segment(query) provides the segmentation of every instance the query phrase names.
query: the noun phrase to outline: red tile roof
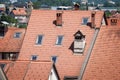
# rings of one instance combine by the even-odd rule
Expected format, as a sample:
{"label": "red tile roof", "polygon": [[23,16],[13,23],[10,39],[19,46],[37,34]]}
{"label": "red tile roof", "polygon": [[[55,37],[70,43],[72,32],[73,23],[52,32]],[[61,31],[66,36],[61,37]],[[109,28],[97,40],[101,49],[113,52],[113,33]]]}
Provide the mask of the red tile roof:
{"label": "red tile roof", "polygon": [[17,9],[12,11],[14,15],[27,15],[27,14],[24,8],[19,8]]}
{"label": "red tile roof", "polygon": [[[108,27],[109,26],[119,26],[120,24],[120,18],[118,17],[109,17],[111,18],[107,18]],[[117,20],[117,24],[116,25],[112,25],[111,22],[112,19],[116,19]]]}
{"label": "red tile roof", "polygon": [[25,76],[26,72],[28,68],[28,66],[30,62],[29,61],[25,62],[27,61],[15,61],[17,62],[12,62],[9,67],[8,71],[6,73],[7,78],[10,80],[17,80],[15,79],[19,80],[23,80],[23,79]]}
{"label": "red tile roof", "polygon": [[48,80],[52,67],[52,62],[41,62],[37,61],[39,62],[31,62],[29,68],[25,77],[25,80]]}
{"label": "red tile roof", "polygon": [[[0,38],[0,45],[3,45],[1,46],[0,47],[0,52],[19,52],[22,45],[22,44],[24,37],[25,33],[25,29],[21,29],[23,28],[19,29],[21,28],[9,27],[8,30],[3,38]],[[14,38],[14,34],[17,32],[21,32],[21,34],[20,38]]]}
{"label": "red tile roof", "polygon": [[100,31],[95,44],[93,50],[89,61],[83,77],[83,80],[119,80],[120,78],[120,66],[119,68],[120,64],[120,27],[118,26],[110,26],[108,27],[101,27]]}
{"label": "red tile roof", "polygon": [[[25,38],[21,49],[20,54],[18,59],[21,60],[30,60],[31,55],[35,54],[39,56],[39,59],[37,60],[51,60],[51,56],[58,56],[56,64],[56,67],[60,76],[61,80],[62,78],[63,80],[64,76],[78,76],[83,61],[87,51],[89,48],[95,30],[90,28],[90,27],[85,25],[81,25],[82,19],[84,17],[89,17],[89,22],[91,19],[91,12],[93,11],[74,11],[70,10],[66,11],[63,11],[63,18],[62,16],[63,22],[63,26],[61,27],[56,27],[53,23],[53,22],[56,18],[56,15],[57,11],[49,10],[33,10],[31,16],[28,26]],[[74,55],[73,51],[70,48],[74,40],[74,35],[79,29],[86,37],[86,43],[85,50],[83,54],[84,55]],[[100,27],[103,16],[103,12],[102,11],[98,11],[96,12],[95,21],[96,27]],[[42,45],[35,45],[36,39],[39,34],[45,35],[43,37]],[[58,35],[62,35],[64,36],[63,40],[62,45],[55,45],[56,39]]]}
{"label": "red tile roof", "polygon": [[20,80],[48,80],[50,72],[51,72],[52,66],[52,62],[48,61],[18,61],[10,63],[10,65],[8,66],[10,66],[6,73],[7,76],[9,80],[17,80],[15,79]]}

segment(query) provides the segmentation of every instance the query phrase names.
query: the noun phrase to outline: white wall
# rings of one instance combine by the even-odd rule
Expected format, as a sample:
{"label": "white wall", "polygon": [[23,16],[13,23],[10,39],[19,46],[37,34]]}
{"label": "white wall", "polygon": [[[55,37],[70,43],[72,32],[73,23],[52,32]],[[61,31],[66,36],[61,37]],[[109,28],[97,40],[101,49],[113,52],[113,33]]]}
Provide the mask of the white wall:
{"label": "white wall", "polygon": [[49,79],[47,80],[58,80],[58,78],[56,74],[56,73],[52,67],[51,72],[49,76]]}

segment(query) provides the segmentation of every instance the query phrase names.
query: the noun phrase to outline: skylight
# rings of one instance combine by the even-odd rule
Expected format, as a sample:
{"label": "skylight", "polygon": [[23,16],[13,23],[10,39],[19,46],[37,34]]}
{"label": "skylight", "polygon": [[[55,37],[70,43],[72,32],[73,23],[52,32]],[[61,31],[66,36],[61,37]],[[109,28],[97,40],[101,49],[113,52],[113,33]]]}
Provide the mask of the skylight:
{"label": "skylight", "polygon": [[58,56],[53,56],[51,57],[53,62],[56,63],[57,57]]}
{"label": "skylight", "polygon": [[56,45],[61,45],[62,44],[63,36],[58,36],[56,41]]}
{"label": "skylight", "polygon": [[42,41],[43,35],[38,35],[36,40],[36,44],[39,45],[43,44],[42,43]]}
{"label": "skylight", "polygon": [[37,60],[38,56],[39,55],[32,55],[31,58],[31,60]]}
{"label": "skylight", "polygon": [[14,38],[20,38],[21,33],[19,32],[17,32],[14,34]]}
{"label": "skylight", "polygon": [[86,18],[82,18],[82,25],[87,25],[88,21],[88,20],[87,16]]}

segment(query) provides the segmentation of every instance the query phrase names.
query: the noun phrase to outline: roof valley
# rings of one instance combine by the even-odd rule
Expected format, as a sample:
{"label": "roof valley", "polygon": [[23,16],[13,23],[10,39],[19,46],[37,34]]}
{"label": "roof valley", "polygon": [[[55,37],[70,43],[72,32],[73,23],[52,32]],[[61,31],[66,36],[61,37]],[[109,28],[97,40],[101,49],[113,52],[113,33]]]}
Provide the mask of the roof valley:
{"label": "roof valley", "polygon": [[99,32],[99,29],[95,29],[95,34],[94,32],[93,38],[91,42],[90,48],[89,48],[86,56],[84,61],[83,62],[83,63],[80,70],[80,74],[78,78],[78,80],[82,80],[82,78],[83,76],[87,65],[92,52],[92,50],[94,46],[95,42]]}

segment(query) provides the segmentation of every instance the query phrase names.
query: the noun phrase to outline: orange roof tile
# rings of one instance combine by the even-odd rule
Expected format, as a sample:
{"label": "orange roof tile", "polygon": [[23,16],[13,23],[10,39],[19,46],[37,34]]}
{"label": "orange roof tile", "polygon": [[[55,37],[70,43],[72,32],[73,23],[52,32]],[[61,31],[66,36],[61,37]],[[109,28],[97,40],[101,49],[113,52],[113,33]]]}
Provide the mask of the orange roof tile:
{"label": "orange roof tile", "polygon": [[24,8],[19,8],[17,9],[12,11],[14,15],[27,15],[27,14]]}
{"label": "orange roof tile", "polygon": [[[119,26],[120,24],[120,18],[118,17],[109,17],[111,18],[107,18],[108,27],[111,26]],[[117,24],[116,25],[112,25],[111,22],[112,19],[116,19],[117,20]]]}
{"label": "orange roof tile", "polygon": [[41,62],[37,61],[39,62],[31,62],[28,70],[24,80],[48,80],[50,72],[51,72],[52,66],[52,62]]}
{"label": "orange roof tile", "polygon": [[[56,15],[57,11],[49,10],[33,10],[31,16],[28,26],[25,38],[21,49],[20,54],[18,59],[21,60],[30,60],[31,55],[35,54],[39,56],[39,59],[37,60],[50,60],[51,58],[51,56],[58,56],[58,58],[56,64],[57,69],[61,79],[63,79],[65,75],[66,76],[77,76],[79,75],[79,71],[81,67],[83,61],[87,51],[89,48],[95,30],[90,28],[90,27],[85,25],[81,25],[82,19],[84,17],[89,17],[89,22],[91,19],[91,12],[93,11],[74,11],[70,10],[66,11],[63,11],[62,20],[63,18],[63,26],[61,27],[56,27],[53,23],[54,20],[56,20]],[[74,40],[74,35],[79,29],[86,37],[86,43],[85,50],[83,54],[84,55],[74,55],[74,54],[70,48]],[[102,11],[98,11],[96,12],[95,21],[96,19],[95,23],[97,27],[100,27],[103,16],[103,12]],[[44,35],[42,43],[42,45],[38,46],[39,45],[35,45],[36,37],[40,34]],[[61,46],[55,45],[56,39],[58,35],[62,35],[64,36],[62,45]]]}
{"label": "orange roof tile", "polygon": [[[1,46],[0,47],[0,52],[19,52],[22,45],[22,44],[24,37],[25,33],[25,29],[22,29],[13,27],[9,27],[4,37],[2,38],[0,38],[0,45],[3,45]],[[21,34],[20,38],[14,38],[14,34],[17,32],[20,32]]]}
{"label": "orange roof tile", "polygon": [[8,72],[7,70],[6,75],[9,80],[17,80],[15,79],[19,80],[23,80],[23,78],[24,78],[28,68],[30,62],[28,61],[15,61],[17,62],[12,62],[9,67]]}
{"label": "orange roof tile", "polygon": [[6,72],[7,78],[10,80],[17,80],[15,79],[20,80],[24,80],[22,79],[27,80],[48,80],[49,76],[50,73],[53,65],[52,62],[48,61],[18,61],[14,62],[11,62],[9,65],[9,67],[7,71]]}
{"label": "orange roof tile", "polygon": [[107,27],[101,27],[100,31],[95,44],[93,50],[89,61],[83,77],[83,80],[119,80],[120,78],[120,66],[119,68],[120,64],[120,40],[119,42],[120,38],[120,27],[118,26],[111,26]]}

